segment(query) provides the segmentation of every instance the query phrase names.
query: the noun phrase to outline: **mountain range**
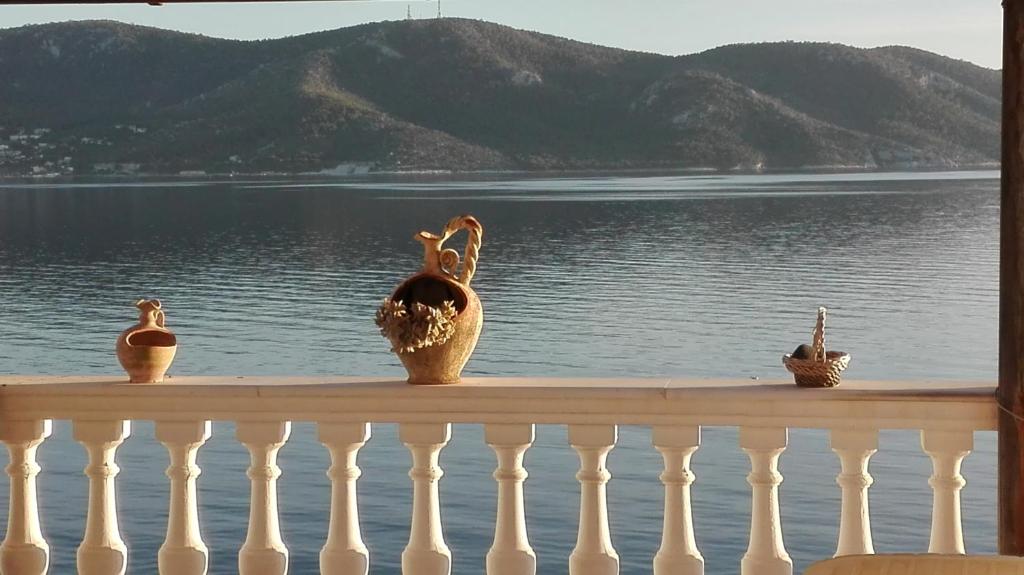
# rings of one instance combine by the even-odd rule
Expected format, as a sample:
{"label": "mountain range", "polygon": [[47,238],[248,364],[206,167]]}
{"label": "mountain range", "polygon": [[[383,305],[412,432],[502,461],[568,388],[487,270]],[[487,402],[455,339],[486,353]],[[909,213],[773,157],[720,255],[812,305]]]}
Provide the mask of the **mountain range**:
{"label": "mountain range", "polygon": [[668,56],[604,47],[480,21],[447,18],[376,23],[275,40],[233,41],[106,21],[73,22],[0,29],[0,174],[137,172],[300,173],[325,171],[674,169],[939,168],[992,166],[999,162],[1000,72],[909,47],[856,48],[838,44],[792,42],[730,45],[687,56]]}

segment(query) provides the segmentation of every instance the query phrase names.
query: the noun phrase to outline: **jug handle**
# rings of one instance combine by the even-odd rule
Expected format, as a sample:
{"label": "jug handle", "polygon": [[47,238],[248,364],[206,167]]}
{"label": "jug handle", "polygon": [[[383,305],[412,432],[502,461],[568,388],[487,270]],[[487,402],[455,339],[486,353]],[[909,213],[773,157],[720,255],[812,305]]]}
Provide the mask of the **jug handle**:
{"label": "jug handle", "polygon": [[475,217],[464,215],[453,218],[446,224],[444,237],[447,237],[461,229],[467,230],[468,235],[461,272],[456,279],[461,283],[468,287],[476,271],[477,263],[482,242],[483,227]]}

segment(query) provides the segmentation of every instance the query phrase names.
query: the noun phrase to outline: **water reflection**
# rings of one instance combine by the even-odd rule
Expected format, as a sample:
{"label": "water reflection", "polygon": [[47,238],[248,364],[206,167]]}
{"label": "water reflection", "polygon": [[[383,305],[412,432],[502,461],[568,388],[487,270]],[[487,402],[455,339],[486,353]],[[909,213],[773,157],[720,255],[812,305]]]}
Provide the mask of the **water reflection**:
{"label": "water reflection", "polygon": [[[545,180],[551,190],[541,193],[536,183],[365,183],[342,188],[295,184],[215,183],[200,186],[0,189],[0,291],[6,312],[0,324],[0,369],[9,372],[117,372],[108,341],[131,320],[130,302],[141,296],[160,296],[183,343],[174,373],[280,373],[401,374],[372,325],[373,308],[398,280],[418,267],[419,249],[410,238],[416,230],[437,228],[454,213],[473,212],[486,224],[486,238],[476,285],[486,305],[487,323],[470,374],[780,376],[778,355],[806,337],[818,304],[833,308],[832,341],[854,353],[852,377],[990,378],[995,370],[996,254],[997,197],[993,180],[926,180],[777,182],[767,178],[701,178],[637,180],[635,198],[621,192],[622,182]],[[421,186],[396,202],[392,188]]]}

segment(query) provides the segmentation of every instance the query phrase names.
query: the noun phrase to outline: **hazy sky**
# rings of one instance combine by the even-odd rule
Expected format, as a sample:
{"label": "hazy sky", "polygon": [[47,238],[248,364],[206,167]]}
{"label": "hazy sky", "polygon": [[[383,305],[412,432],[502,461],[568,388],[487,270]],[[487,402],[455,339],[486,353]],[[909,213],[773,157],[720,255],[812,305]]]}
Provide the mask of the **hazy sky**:
{"label": "hazy sky", "polygon": [[[895,44],[911,45],[994,68],[1001,68],[1001,10],[999,0],[442,0],[444,15],[482,19],[601,44],[668,54],[691,53],[729,43],[777,40],[809,40],[832,41],[868,47]],[[340,2],[283,2],[270,4],[130,6],[0,6],[0,27],[76,19],[112,19],[229,38],[272,38],[346,26],[364,22],[405,18],[408,5],[416,18],[434,17],[438,8],[435,1],[368,0]]]}

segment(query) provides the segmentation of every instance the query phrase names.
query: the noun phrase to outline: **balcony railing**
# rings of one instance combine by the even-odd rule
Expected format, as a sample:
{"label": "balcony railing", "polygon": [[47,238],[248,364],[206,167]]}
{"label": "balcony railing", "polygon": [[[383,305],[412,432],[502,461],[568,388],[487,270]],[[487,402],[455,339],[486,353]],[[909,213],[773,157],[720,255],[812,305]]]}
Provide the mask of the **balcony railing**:
{"label": "balcony railing", "polygon": [[0,378],[0,439],[9,449],[10,502],[8,526],[0,551],[0,571],[6,575],[38,575],[47,571],[50,550],[42,532],[36,496],[36,450],[50,433],[52,419],[71,420],[74,437],[88,453],[89,498],[85,533],[76,555],[79,574],[114,575],[125,573],[128,553],[117,524],[114,453],[130,432],[130,420],[154,420],[157,439],[169,450],[169,509],[166,539],[157,556],[161,575],[206,574],[209,553],[201,535],[196,496],[197,452],[210,436],[210,420],[236,421],[236,438],[249,450],[250,510],[247,535],[237,557],[240,575],[278,575],[287,572],[288,551],[279,531],[277,496],[277,453],[289,438],[291,421],[316,422],[319,438],[331,454],[332,511],[319,561],[321,574],[365,574],[370,558],[360,532],[356,488],[360,476],[356,455],[370,436],[370,423],[398,423],[400,439],[411,452],[413,500],[409,541],[401,557],[404,575],[447,575],[452,560],[442,532],[438,492],[440,452],[450,440],[452,423],[483,423],[486,441],[496,453],[497,510],[493,544],[485,560],[488,575],[527,575],[536,572],[536,558],[527,537],[523,482],[527,478],[523,456],[534,440],[534,424],[568,424],[569,442],[579,457],[580,507],[577,544],[569,559],[571,575],[617,574],[619,560],[611,541],[606,502],[607,455],[616,445],[618,425],[650,425],[653,445],[664,458],[664,535],[653,565],[655,575],[697,575],[703,573],[703,559],[695,541],[690,505],[691,457],[700,446],[701,425],[739,427],[739,444],[749,457],[752,500],[749,545],[740,565],[742,575],[787,575],[794,571],[782,537],[778,492],[782,478],[777,464],[788,443],[788,428],[827,429],[840,462],[841,516],[836,555],[873,553],[868,502],[869,460],[877,449],[880,429],[920,429],[922,448],[932,460],[933,505],[929,552],[964,553],[960,507],[961,463],[972,449],[975,430],[996,430],[997,411],[992,384],[940,382],[845,382],[841,389],[801,390],[790,383],[718,380],[471,378],[458,386],[416,387],[394,381],[366,378],[179,377],[157,385],[122,384],[102,378],[4,376]]}

